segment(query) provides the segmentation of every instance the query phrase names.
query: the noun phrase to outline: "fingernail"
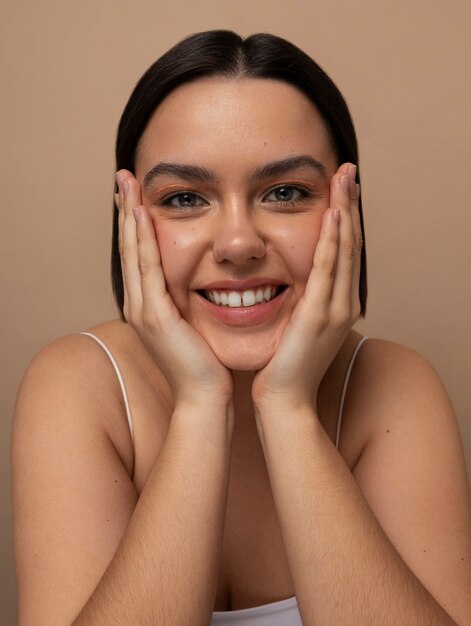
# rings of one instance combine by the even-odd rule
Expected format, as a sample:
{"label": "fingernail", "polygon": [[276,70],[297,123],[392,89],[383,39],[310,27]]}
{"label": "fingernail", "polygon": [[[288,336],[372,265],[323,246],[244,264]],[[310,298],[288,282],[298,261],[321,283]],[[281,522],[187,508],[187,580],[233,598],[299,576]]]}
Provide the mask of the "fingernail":
{"label": "fingernail", "polygon": [[346,175],[342,175],[340,178],[340,184],[341,188],[344,192],[348,192],[349,188],[349,177]]}
{"label": "fingernail", "polygon": [[357,168],[356,165],[350,165],[348,169],[348,175],[351,182],[355,182],[356,172]]}
{"label": "fingernail", "polygon": [[116,181],[119,189],[121,190],[122,188],[122,183],[123,179],[121,174],[120,172],[116,172]]}
{"label": "fingernail", "polygon": [[333,210],[332,217],[335,223],[338,224],[339,224],[340,220],[340,211],[337,207],[337,209]]}
{"label": "fingernail", "polygon": [[118,210],[119,210],[119,194],[117,193],[115,193],[114,196],[115,205]]}

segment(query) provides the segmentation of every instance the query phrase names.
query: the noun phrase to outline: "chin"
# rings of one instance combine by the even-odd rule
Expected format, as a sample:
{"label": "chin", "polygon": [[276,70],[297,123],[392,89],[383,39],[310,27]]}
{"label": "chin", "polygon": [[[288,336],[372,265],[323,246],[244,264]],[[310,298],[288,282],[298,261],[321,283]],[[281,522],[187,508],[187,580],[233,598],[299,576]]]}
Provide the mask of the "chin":
{"label": "chin", "polygon": [[252,339],[252,341],[234,341],[227,345],[212,345],[211,348],[221,363],[230,370],[237,371],[256,371],[265,367],[271,359],[275,352],[276,346],[262,346]]}
{"label": "chin", "polygon": [[229,369],[235,371],[256,371],[261,369],[267,365],[270,360],[272,355],[264,357],[260,355],[251,355],[233,354],[229,355],[225,354],[221,355],[217,354],[216,355],[223,365]]}

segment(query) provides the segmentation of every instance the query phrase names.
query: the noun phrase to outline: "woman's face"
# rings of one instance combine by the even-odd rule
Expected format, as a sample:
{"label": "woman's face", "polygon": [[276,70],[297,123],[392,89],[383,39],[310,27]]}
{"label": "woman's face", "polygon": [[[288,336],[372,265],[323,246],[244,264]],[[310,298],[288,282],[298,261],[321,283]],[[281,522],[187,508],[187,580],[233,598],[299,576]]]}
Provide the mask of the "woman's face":
{"label": "woman's face", "polygon": [[136,176],[142,187],[142,201],[150,210],[159,246],[168,291],[184,319],[200,333],[223,364],[233,370],[254,370],[262,368],[272,357],[293,310],[304,291],[320,232],[322,217],[329,205],[329,183],[338,166],[322,120],[310,100],[295,88],[281,81],[262,79],[231,79],[211,77],[182,85],[171,93],[156,110],[140,141],[136,162]]}

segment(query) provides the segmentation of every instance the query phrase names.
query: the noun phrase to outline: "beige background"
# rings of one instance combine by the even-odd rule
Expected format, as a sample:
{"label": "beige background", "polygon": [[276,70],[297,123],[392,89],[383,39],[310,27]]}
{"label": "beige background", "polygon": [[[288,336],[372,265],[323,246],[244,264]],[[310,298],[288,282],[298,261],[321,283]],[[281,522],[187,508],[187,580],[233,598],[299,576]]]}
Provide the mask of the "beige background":
{"label": "beige background", "polygon": [[421,352],[436,367],[449,392],[459,420],[468,466],[471,470],[470,371],[471,246],[470,167],[471,123],[470,46],[471,6],[470,0],[381,2],[377,0],[299,2],[206,0],[200,3],[106,0],[4,2],[2,8],[0,41],[2,47],[1,250],[2,389],[1,426],[1,623],[15,624],[15,592],[11,534],[9,482],[9,429],[15,393],[24,368],[37,350],[52,339],[116,315],[110,294],[109,267],[114,137],[119,115],[139,75],[163,52],[187,34],[213,28],[229,28],[245,36],[263,30],[286,37],[312,55],[335,80],[349,102],[360,140],[370,291],[368,316],[357,328],[365,333],[404,343]]}

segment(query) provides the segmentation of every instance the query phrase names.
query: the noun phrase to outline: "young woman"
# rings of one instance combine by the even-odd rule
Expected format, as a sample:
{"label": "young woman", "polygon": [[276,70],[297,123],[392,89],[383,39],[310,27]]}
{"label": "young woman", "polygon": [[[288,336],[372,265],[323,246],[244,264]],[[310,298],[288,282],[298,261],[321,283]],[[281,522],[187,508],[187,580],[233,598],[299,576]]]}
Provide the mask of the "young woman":
{"label": "young woman", "polygon": [[122,317],[52,343],[33,359],[19,390],[13,430],[14,517],[20,625],[202,625],[226,623],[245,625],[466,625],[471,614],[471,508],[458,426],[448,396],[431,365],[413,350],[385,340],[363,337],[351,327],[366,310],[366,262],[355,133],[345,102],[331,80],[306,54],[285,40],[263,33],[244,39],[229,31],[208,31],[188,37],[162,56],[142,77],[125,108],[118,131],[113,250],[113,285]]}

